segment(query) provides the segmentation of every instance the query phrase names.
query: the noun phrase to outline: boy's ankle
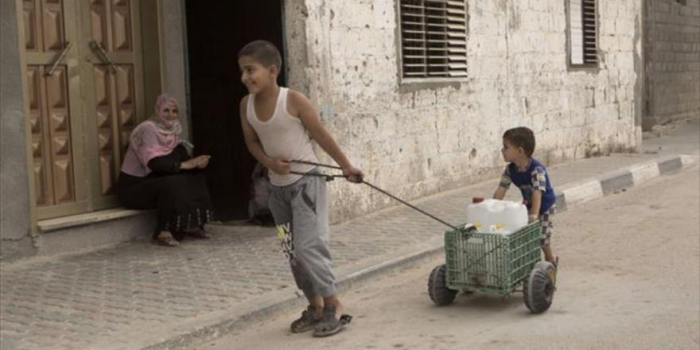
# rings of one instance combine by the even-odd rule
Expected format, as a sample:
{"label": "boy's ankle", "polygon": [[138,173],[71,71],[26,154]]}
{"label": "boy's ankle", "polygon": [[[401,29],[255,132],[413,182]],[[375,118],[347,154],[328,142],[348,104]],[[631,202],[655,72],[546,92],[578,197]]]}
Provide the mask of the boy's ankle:
{"label": "boy's ankle", "polygon": [[323,315],[323,311],[324,307],[323,306],[313,305],[308,305],[307,307],[307,311],[315,318],[317,319],[321,317]]}

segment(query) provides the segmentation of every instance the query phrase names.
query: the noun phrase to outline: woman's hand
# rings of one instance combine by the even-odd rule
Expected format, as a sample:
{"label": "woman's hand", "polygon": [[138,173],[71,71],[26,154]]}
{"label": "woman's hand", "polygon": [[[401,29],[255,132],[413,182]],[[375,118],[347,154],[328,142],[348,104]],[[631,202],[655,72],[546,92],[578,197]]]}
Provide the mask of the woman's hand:
{"label": "woman's hand", "polygon": [[530,214],[529,217],[529,222],[531,223],[537,220],[538,220],[538,215],[536,214]]}
{"label": "woman's hand", "polygon": [[352,166],[343,169],[343,174],[346,178],[349,181],[355,183],[362,183],[363,181],[364,175],[362,171]]}
{"label": "woman's hand", "polygon": [[290,166],[291,162],[285,159],[272,159],[266,166],[272,171],[277,174],[282,175],[286,175],[290,173]]}
{"label": "woman's hand", "polygon": [[197,168],[202,169],[206,168],[208,165],[211,156],[207,155],[202,155],[197,157],[193,158],[181,163],[180,168],[180,169],[185,170],[189,170]]}
{"label": "woman's hand", "polygon": [[195,158],[194,159],[196,160],[197,166],[199,169],[203,169],[207,167],[211,157],[210,155],[202,155]]}

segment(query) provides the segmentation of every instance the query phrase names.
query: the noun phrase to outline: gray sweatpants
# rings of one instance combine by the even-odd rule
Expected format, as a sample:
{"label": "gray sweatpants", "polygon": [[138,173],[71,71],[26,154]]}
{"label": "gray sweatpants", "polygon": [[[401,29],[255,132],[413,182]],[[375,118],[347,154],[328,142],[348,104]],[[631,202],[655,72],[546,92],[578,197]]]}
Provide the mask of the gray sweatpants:
{"label": "gray sweatpants", "polygon": [[331,258],[328,246],[328,217],[326,197],[326,186],[325,179],[321,177],[305,176],[293,184],[286,186],[271,186],[268,204],[274,218],[282,244],[283,251],[289,260],[292,272],[298,288],[302,290],[307,297],[312,297],[316,296],[327,297],[335,294],[335,277],[331,269]]}

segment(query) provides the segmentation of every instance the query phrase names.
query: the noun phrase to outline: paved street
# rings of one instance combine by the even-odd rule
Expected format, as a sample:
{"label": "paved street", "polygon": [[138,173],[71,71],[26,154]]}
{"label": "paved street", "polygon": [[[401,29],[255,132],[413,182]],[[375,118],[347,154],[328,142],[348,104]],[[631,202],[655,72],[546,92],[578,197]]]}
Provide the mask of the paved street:
{"label": "paved street", "polygon": [[431,269],[442,261],[438,258],[373,281],[347,294],[345,299],[348,309],[356,318],[344,333],[325,339],[315,339],[309,334],[294,335],[288,332],[288,324],[299,314],[296,310],[209,343],[192,348],[198,350],[251,349],[450,349],[681,349],[696,350],[700,345],[700,225],[697,214],[700,210],[700,173],[697,167],[688,171],[656,179],[627,191],[583,204],[574,210],[556,216],[555,248],[561,259],[559,286],[552,308],[546,314],[535,316],[529,314],[519,293],[508,299],[479,295],[471,297],[459,296],[453,305],[446,307],[434,306],[426,293],[427,277]]}

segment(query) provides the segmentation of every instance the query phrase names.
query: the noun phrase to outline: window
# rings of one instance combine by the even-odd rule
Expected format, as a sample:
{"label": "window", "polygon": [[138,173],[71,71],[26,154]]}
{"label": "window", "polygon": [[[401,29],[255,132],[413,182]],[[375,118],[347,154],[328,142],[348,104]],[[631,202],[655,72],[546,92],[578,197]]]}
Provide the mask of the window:
{"label": "window", "polygon": [[402,72],[403,78],[458,78],[467,76],[467,49],[466,45],[467,27],[467,13],[465,0],[400,0],[400,5]]}
{"label": "window", "polygon": [[569,6],[570,58],[572,66],[592,66],[597,65],[598,61],[597,48],[597,7],[596,0],[569,0]]}

